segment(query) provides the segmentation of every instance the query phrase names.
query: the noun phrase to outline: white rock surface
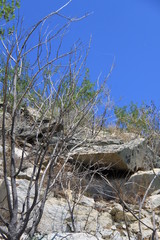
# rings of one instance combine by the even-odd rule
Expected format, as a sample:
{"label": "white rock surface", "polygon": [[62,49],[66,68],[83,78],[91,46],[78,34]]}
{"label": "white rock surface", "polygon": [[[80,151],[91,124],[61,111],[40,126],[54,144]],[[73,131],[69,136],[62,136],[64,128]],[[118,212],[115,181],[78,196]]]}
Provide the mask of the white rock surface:
{"label": "white rock surface", "polygon": [[[46,203],[45,206],[44,213],[38,227],[38,231],[48,234],[52,232],[64,232],[73,231],[73,224],[72,219],[67,202],[63,199],[49,198]],[[76,205],[73,213],[74,223],[77,232],[87,232],[95,235],[96,232],[102,233],[104,229],[109,229],[112,225],[112,219],[111,215],[107,212],[102,212],[100,213],[92,207],[80,205]]]}
{"label": "white rock surface", "polygon": [[[160,168],[154,168],[153,170],[147,171],[139,171],[132,175],[128,181],[125,185],[125,188],[128,196],[130,194],[136,197],[138,193],[143,195],[146,191],[150,184],[152,182],[151,186],[149,190],[149,194],[150,194],[156,190],[158,190],[160,187]],[[151,181],[154,180],[153,182]]]}
{"label": "white rock surface", "polygon": [[[148,228],[149,227],[151,227],[152,229],[153,225],[151,221],[151,219],[147,218],[142,218],[141,221],[146,224],[146,226],[142,224],[141,223],[142,235],[143,239],[149,239],[151,236],[153,232],[153,231]],[[135,222],[130,225],[130,229],[133,233],[138,234],[140,232],[139,225],[138,221],[136,222]]]}
{"label": "white rock surface", "polygon": [[85,206],[92,207],[96,206],[95,205],[95,202],[93,198],[90,198],[83,195],[80,199],[79,204],[81,204]]}
{"label": "white rock surface", "polygon": [[68,207],[68,206],[65,200],[63,199],[49,198],[46,202],[43,215],[41,220],[38,226],[38,231],[42,233],[46,233],[48,234],[54,232],[66,232],[67,230],[67,226],[66,219],[69,218]]}
{"label": "white rock surface", "polygon": [[[22,156],[23,150],[19,148],[15,147],[15,156],[20,159],[22,158]],[[25,158],[26,156],[27,158],[28,154],[25,150],[24,155]]]}
{"label": "white rock surface", "polygon": [[[53,233],[51,234],[50,234],[46,236],[42,237],[43,236],[39,236],[39,238],[33,238],[37,240],[39,239],[44,240],[54,240],[52,239],[57,240],[97,240],[97,237],[91,235],[86,233]],[[98,239],[99,240],[103,240],[100,236]],[[24,236],[23,240],[27,239]]]}
{"label": "white rock surface", "polygon": [[[27,190],[29,185],[29,181],[28,181],[24,179],[17,179],[17,187],[18,203],[18,211],[21,212],[22,210],[23,204],[25,200],[27,194]],[[1,211],[2,214],[7,220],[8,216],[8,208],[7,195],[5,186],[5,182],[3,180],[0,186],[0,208],[4,209],[5,210]],[[35,192],[34,193],[34,188],[31,188],[30,197],[30,203],[32,203]]]}
{"label": "white rock surface", "polygon": [[154,195],[147,198],[146,204],[146,208],[151,208],[149,209],[153,210],[157,208],[160,207],[160,194],[156,195]]}
{"label": "white rock surface", "polygon": [[75,149],[75,150],[72,155],[73,159],[77,159],[77,157],[79,161],[83,161],[85,163],[89,165],[90,161],[94,163],[96,162],[107,167],[107,166],[111,166],[116,169],[121,170],[130,170],[134,172],[135,170],[142,169],[148,169],[150,168],[149,164],[146,159],[146,155],[149,150],[147,147],[146,142],[144,138],[138,138],[125,143],[117,143],[117,141],[108,143],[106,139],[106,141],[89,144]]}

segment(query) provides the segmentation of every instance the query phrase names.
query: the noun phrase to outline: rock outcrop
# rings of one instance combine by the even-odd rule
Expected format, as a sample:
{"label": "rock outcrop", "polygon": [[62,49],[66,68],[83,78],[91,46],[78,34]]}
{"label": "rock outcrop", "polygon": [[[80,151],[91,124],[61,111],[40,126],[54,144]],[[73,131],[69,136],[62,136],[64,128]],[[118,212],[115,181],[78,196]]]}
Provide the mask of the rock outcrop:
{"label": "rock outcrop", "polygon": [[[157,240],[160,235],[160,215],[159,211],[160,207],[160,168],[156,167],[160,165],[159,156],[155,156],[150,148],[147,144],[147,140],[134,135],[130,137],[128,133],[127,140],[120,137],[116,137],[106,133],[93,139],[88,138],[84,140],[83,136],[65,138],[61,133],[63,130],[63,125],[47,119],[40,120],[38,113],[29,108],[26,114],[26,120],[22,117],[21,123],[16,128],[16,136],[18,143],[15,149],[15,158],[18,167],[23,154],[25,164],[16,178],[18,198],[18,213],[22,212],[23,204],[31,178],[33,177],[32,187],[34,184],[36,173],[33,178],[34,156],[38,153],[37,149],[44,141],[48,141],[47,134],[53,131],[54,133],[49,142],[49,146],[46,158],[42,162],[42,166],[40,176],[46,171],[46,167],[54,151],[53,151],[57,142],[65,141],[63,155],[59,154],[56,161],[53,170],[53,178],[60,168],[63,170],[56,175],[55,186],[50,192],[46,201],[43,214],[34,237],[35,240],[43,239],[48,240],[54,239],[59,240],[65,239],[70,240],[131,240],[137,240],[141,239],[148,240],[153,239],[153,234],[156,227],[156,232]],[[1,142],[0,145],[0,211],[5,220],[9,218],[7,196],[5,184],[3,177],[3,150]],[[6,114],[7,120],[6,132],[10,130],[10,114]],[[10,146],[8,141],[6,148],[6,157],[10,156]],[[32,203],[35,192],[31,187],[30,196],[30,202]],[[28,228],[33,224],[32,216],[27,226]],[[23,145],[25,141],[27,147],[23,153]],[[29,237],[24,234],[21,239],[23,240]],[[45,186],[40,193],[44,194]],[[76,166],[80,166],[77,171]],[[40,200],[42,195],[38,195]]]}
{"label": "rock outcrop", "polygon": [[112,139],[100,141],[89,142],[82,146],[75,149],[75,150],[72,154],[72,159],[73,157],[74,161],[78,159],[81,162],[89,166],[90,165],[104,166],[109,169],[110,168],[118,170],[129,171],[133,172],[138,170],[139,169],[147,170],[151,168],[151,163],[152,159],[147,159],[147,155],[148,155],[150,151],[147,147],[147,146],[146,142],[144,138],[138,138],[125,143],[124,143],[117,139],[116,140]]}
{"label": "rock outcrop", "polygon": [[155,169],[148,171],[139,171],[133,174],[129,179],[125,185],[125,191],[126,191],[128,195],[135,197],[139,195],[144,195],[146,192],[147,191],[149,195],[155,191],[160,189],[160,168],[155,168]]}

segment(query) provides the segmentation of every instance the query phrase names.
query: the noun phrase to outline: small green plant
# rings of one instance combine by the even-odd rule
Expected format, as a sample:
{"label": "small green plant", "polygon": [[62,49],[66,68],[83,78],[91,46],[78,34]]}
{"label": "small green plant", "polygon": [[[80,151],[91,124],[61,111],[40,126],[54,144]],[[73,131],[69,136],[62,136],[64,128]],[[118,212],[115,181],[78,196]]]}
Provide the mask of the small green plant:
{"label": "small green plant", "polygon": [[153,102],[152,100],[150,106],[143,102],[139,107],[138,104],[132,102],[127,106],[120,107],[116,106],[114,110],[114,111],[117,121],[116,123],[118,127],[122,129],[126,129],[127,131],[134,132],[139,133],[137,134],[147,135],[149,134],[151,130],[159,130],[159,122],[160,116],[157,108]]}

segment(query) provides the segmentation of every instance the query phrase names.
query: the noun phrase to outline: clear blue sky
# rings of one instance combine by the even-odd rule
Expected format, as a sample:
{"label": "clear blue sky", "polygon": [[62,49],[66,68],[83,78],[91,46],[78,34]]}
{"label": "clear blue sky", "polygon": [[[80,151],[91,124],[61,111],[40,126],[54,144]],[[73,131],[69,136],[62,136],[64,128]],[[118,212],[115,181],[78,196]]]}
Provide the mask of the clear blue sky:
{"label": "clear blue sky", "polygon": [[[111,94],[116,103],[119,103],[119,99],[122,97],[120,104],[126,104],[132,101],[139,103],[144,100],[149,103],[152,99],[158,106],[160,102],[160,0],[77,0],[73,0],[71,4],[65,9],[64,14],[71,16],[80,16],[87,12],[93,12],[92,15],[80,22],[74,24],[69,34],[70,38],[66,44],[70,44],[79,38],[85,43],[89,42],[90,35],[92,35],[92,41],[90,53],[88,60],[88,66],[90,70],[91,79],[95,80],[100,73],[102,73],[102,77],[107,74],[114,60],[115,66],[108,83],[111,89]],[[24,17],[24,22],[26,27],[31,26],[38,20],[53,10],[55,10],[68,1],[61,0],[28,0],[26,1],[21,1],[21,8],[20,12]]]}

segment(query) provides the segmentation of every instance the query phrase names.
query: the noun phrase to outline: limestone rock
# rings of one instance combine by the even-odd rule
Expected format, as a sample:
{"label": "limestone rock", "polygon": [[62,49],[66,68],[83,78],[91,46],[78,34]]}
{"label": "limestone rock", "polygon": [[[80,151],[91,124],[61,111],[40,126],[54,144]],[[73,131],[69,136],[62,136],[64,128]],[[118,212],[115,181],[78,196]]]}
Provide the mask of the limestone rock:
{"label": "limestone rock", "polygon": [[[82,232],[84,231],[89,233],[94,234],[97,232],[101,232],[101,229],[109,229],[112,225],[112,219],[110,214],[106,212],[99,213],[99,212],[94,209],[90,207],[80,206],[81,205],[77,206],[74,213],[74,217],[75,221],[76,229],[78,232]],[[71,220],[69,217],[68,222],[71,228]]]}
{"label": "limestone rock", "polygon": [[[97,240],[97,237],[94,236],[90,234],[84,233],[52,233],[46,236],[42,236],[40,235],[34,238],[36,240],[40,239],[45,240],[53,240],[51,239],[58,240],[63,240],[61,239],[68,240]],[[100,236],[98,239],[99,240],[103,240]]]}
{"label": "limestone rock", "polygon": [[[20,171],[20,172],[17,177],[19,179],[23,179],[30,180],[32,178],[33,172],[33,167],[29,167],[27,168],[23,171]],[[33,180],[34,179],[35,180],[36,179],[36,175],[38,171],[38,169],[36,169],[34,176]],[[40,173],[40,177],[43,173],[43,172],[41,169]]]}
{"label": "limestone rock", "polygon": [[146,205],[146,207],[151,209],[152,210],[153,210],[160,207],[160,194],[156,195],[154,195],[147,198]]}
{"label": "limestone rock", "polygon": [[112,216],[114,220],[114,221],[119,222],[123,221],[130,222],[136,221],[136,218],[129,212],[125,212],[120,204],[114,204],[114,207],[112,209],[110,213]]}
{"label": "limestone rock", "polygon": [[68,207],[67,202],[63,199],[49,198],[46,202],[45,204],[44,211],[42,218],[38,226],[38,231],[44,234],[44,233],[47,234],[55,232],[65,232],[67,231],[67,227],[66,218],[69,218]]}
{"label": "limestone rock", "polygon": [[113,231],[110,229],[104,229],[102,230],[101,231],[101,237],[102,235],[103,239],[108,240],[112,239],[111,236],[113,236]]}
{"label": "limestone rock", "polygon": [[[42,233],[48,234],[54,232],[69,232],[73,231],[73,225],[71,216],[67,202],[63,199],[58,199],[51,197],[46,201],[46,202],[43,215],[39,225],[38,226],[38,231]],[[77,232],[87,232],[93,234],[93,235],[99,232],[100,233],[104,231],[104,229],[109,229],[112,225],[112,219],[111,215],[107,212],[102,212],[100,213],[92,207],[87,206],[83,206],[79,204],[75,206],[75,209],[73,213],[74,219],[74,224]]]}
{"label": "limestone rock", "polygon": [[[138,171],[137,173],[133,174],[125,185],[125,189],[127,193],[127,195],[131,195],[134,197],[138,196],[138,194],[141,195],[143,195],[149,186],[153,179],[155,179],[154,180],[149,190],[149,193],[147,194],[150,194],[156,190],[158,190],[160,187],[160,179],[158,176],[160,176],[160,168],[159,168],[148,171]],[[157,178],[156,176],[157,175]]]}
{"label": "limestone rock", "polygon": [[112,227],[113,221],[111,215],[107,212],[104,212],[100,213],[98,218],[96,219],[98,219],[98,223],[100,227],[101,228],[107,230],[105,229],[110,229],[111,225]]}
{"label": "limestone rock", "polygon": [[148,169],[150,168],[149,163],[146,162],[146,155],[147,147],[146,142],[144,138],[138,138],[134,140],[129,141],[131,142],[123,143],[111,142],[110,143],[103,141],[103,144],[87,144],[81,147],[75,149],[75,150],[71,155],[74,160],[77,159],[85,164],[89,165],[91,163],[97,163],[97,166],[101,165],[106,167],[110,167],[114,169],[121,170],[129,170],[134,172],[135,170],[140,169]]}
{"label": "limestone rock", "polygon": [[82,195],[82,196],[79,201],[79,204],[81,204],[85,206],[92,207],[96,206],[95,205],[95,202],[93,198],[85,197],[87,196]]}
{"label": "limestone rock", "polygon": [[[151,236],[153,232],[151,229],[148,228],[151,227],[152,229],[153,225],[150,219],[146,218],[143,218],[140,220],[148,226],[147,228],[145,225],[141,224],[142,234],[142,238],[145,239],[150,239]],[[137,222],[139,221],[135,222],[130,225],[130,229],[133,233],[138,234],[139,234],[140,230],[139,227],[139,223]]]}
{"label": "limestone rock", "polygon": [[[20,158],[22,158],[23,150],[19,148],[15,147],[15,154],[16,158],[22,159]],[[24,155],[25,158],[26,156],[27,158],[28,154],[25,150]]]}
{"label": "limestone rock", "polygon": [[[29,181],[28,181],[24,179],[17,179],[16,182],[17,187],[18,203],[18,211],[21,212],[23,212],[22,211],[24,200],[27,194],[27,190],[29,185]],[[3,181],[0,186],[0,207],[2,216],[6,219],[7,219],[9,215],[8,211],[8,207],[7,196],[6,198],[7,194],[5,184],[5,182]],[[34,188],[35,187],[31,188],[30,197],[30,203],[32,203],[35,192],[34,193]],[[1,210],[4,209],[3,211]]]}
{"label": "limestone rock", "polygon": [[[34,144],[37,139],[40,141],[40,140],[44,139],[45,135],[46,137],[48,133],[52,131],[54,132],[54,135],[57,135],[63,129],[63,125],[62,124],[58,124],[54,121],[50,121],[49,119],[45,119],[41,122],[37,122],[37,124],[29,124],[22,121],[22,123],[17,126],[15,132],[16,130],[16,134],[19,140],[20,141],[27,140],[27,143]],[[53,144],[54,145],[59,138],[57,138],[54,136],[52,142],[52,137],[50,140],[51,144]]]}
{"label": "limestone rock", "polygon": [[24,111],[25,117],[29,117],[33,119],[35,121],[37,121],[40,117],[40,112],[37,110],[31,107],[27,107]]}
{"label": "limestone rock", "polygon": [[115,240],[123,240],[121,239],[127,240],[127,238],[126,238],[123,236],[122,236],[120,232],[116,230],[116,232],[115,230],[113,234],[112,234],[110,239]]}

